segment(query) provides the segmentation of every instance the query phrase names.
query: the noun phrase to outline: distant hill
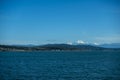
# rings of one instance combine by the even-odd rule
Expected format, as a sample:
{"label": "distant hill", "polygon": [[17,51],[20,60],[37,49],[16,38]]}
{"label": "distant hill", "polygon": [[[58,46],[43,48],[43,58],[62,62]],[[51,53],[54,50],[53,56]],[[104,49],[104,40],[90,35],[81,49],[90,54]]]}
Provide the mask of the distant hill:
{"label": "distant hill", "polygon": [[50,50],[98,50],[103,49],[105,48],[99,47],[88,45],[75,45],[61,44],[48,44],[46,45],[38,46],[35,48],[42,48]]}
{"label": "distant hill", "polygon": [[0,51],[85,51],[100,50],[120,50],[120,48],[105,48],[96,46],[88,45],[75,45],[61,44],[45,44],[47,45],[33,46],[20,46],[6,45],[0,45]]}
{"label": "distant hill", "polygon": [[110,44],[105,44],[99,45],[99,47],[110,48],[120,48],[120,43],[112,43]]}

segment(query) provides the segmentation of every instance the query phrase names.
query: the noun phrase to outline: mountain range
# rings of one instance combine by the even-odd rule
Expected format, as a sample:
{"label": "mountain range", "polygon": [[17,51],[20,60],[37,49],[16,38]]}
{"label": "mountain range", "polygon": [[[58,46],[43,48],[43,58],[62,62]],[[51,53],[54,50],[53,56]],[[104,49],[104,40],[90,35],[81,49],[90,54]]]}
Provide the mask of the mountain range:
{"label": "mountain range", "polygon": [[112,48],[104,47],[102,47],[106,45],[99,45],[95,46],[97,45],[92,45],[82,44],[76,45],[62,44],[47,44],[45,45],[37,45],[39,46],[31,45],[30,46],[24,45],[26,46],[22,45],[0,45],[0,51],[85,51],[100,50],[115,50],[113,51],[118,50],[120,51],[120,48],[117,47],[117,48],[110,47]]}

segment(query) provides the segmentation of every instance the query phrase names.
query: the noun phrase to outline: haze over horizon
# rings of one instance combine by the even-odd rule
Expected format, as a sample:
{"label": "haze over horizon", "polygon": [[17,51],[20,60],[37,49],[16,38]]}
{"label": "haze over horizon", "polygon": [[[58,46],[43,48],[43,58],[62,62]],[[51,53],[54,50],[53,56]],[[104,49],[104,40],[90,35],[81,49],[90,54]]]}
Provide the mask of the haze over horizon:
{"label": "haze over horizon", "polygon": [[38,44],[59,43],[69,43],[69,44],[73,43],[77,41],[77,43],[92,43],[96,44],[111,43],[120,43],[120,0],[1,0],[0,3],[0,44]]}

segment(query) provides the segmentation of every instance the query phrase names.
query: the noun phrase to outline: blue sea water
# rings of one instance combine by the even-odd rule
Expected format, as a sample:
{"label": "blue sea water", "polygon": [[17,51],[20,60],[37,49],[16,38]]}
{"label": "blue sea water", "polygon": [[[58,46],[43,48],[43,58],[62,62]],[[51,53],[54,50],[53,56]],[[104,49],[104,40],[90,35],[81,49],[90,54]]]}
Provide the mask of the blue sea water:
{"label": "blue sea water", "polygon": [[0,80],[120,80],[120,52],[114,52],[116,51],[111,52],[107,51],[83,51],[79,52],[75,51],[69,52],[71,51],[55,52],[45,51],[43,52],[0,52]]}

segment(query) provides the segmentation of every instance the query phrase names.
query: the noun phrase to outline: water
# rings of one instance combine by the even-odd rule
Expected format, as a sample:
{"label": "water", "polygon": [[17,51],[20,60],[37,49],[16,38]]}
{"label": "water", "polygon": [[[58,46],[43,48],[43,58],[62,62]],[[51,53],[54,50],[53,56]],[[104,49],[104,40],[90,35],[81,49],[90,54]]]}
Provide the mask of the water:
{"label": "water", "polygon": [[51,52],[48,51],[44,52],[0,52],[0,80],[120,80],[120,52],[113,52],[97,51],[93,51],[89,52],[85,51],[81,52]]}

